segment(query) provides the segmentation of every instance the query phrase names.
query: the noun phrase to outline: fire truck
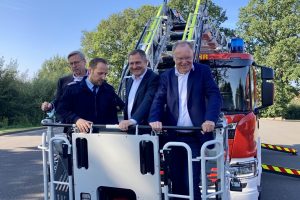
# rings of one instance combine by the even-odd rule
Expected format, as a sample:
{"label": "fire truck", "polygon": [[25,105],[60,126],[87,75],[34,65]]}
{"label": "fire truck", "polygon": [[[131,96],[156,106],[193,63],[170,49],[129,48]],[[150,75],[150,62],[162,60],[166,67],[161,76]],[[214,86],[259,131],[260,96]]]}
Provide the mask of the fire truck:
{"label": "fire truck", "polygon": [[[186,21],[178,11],[168,7],[168,2],[164,0],[155,17],[149,20],[145,26],[135,48],[145,50],[149,60],[149,68],[159,74],[174,66],[172,55],[172,45],[179,40],[190,41],[194,46],[194,61],[209,65],[223,98],[222,114],[214,132],[215,139],[204,144],[201,150],[201,156],[197,158],[192,158],[189,146],[183,143],[173,142],[168,143],[160,150],[158,145],[160,133],[153,132],[149,129],[149,134],[140,135],[138,130],[150,128],[142,126],[134,126],[135,134],[129,135],[120,132],[117,126],[109,125],[92,125],[102,131],[97,133],[89,134],[78,133],[75,126],[71,141],[62,134],[53,134],[53,126],[69,126],[71,125],[54,123],[49,118],[41,123],[49,128],[43,135],[43,141],[40,147],[43,151],[44,183],[44,199],[68,199],[89,200],[93,199],[108,200],[151,200],[168,199],[174,197],[193,200],[192,178],[189,179],[190,190],[188,195],[174,194],[170,191],[170,183],[166,171],[168,159],[165,152],[173,146],[180,146],[186,149],[189,166],[189,177],[192,177],[191,162],[201,162],[201,183],[199,187],[203,199],[234,199],[249,200],[258,199],[261,191],[261,144],[258,132],[258,115],[260,110],[273,104],[274,88],[272,81],[275,75],[271,68],[257,65],[252,56],[244,51],[244,41],[237,37],[229,40],[213,26],[207,13],[207,3],[201,4],[200,0],[195,1],[195,8]],[[119,96],[124,97],[126,82],[130,76],[128,63],[123,68],[120,84],[118,90]],[[166,129],[200,129],[200,127],[162,127]],[[206,148],[212,144],[216,146],[212,149]]]}
{"label": "fire truck", "polygon": [[[258,199],[262,190],[261,185],[262,164],[261,161],[261,144],[260,137],[258,133],[258,115],[260,110],[273,104],[274,89],[273,82],[268,82],[274,78],[273,71],[271,68],[257,65],[254,61],[252,55],[244,52],[243,41],[241,38],[235,38],[231,40],[231,45],[228,52],[214,52],[206,48],[200,55],[200,62],[210,66],[223,98],[222,112],[223,112],[227,121],[230,167],[234,175],[233,179],[238,180],[240,187],[230,190],[232,199]],[[258,72],[260,75],[261,86],[258,85]],[[259,95],[261,100],[259,102]],[[260,90],[260,96],[258,93]]]}
{"label": "fire truck", "polygon": [[[256,64],[251,54],[245,52],[245,44],[242,38],[237,37],[229,39],[215,27],[207,12],[207,1],[201,4],[201,0],[196,0],[194,12],[190,14],[187,20],[184,20],[178,11],[167,7],[167,1],[161,6],[155,18],[147,24],[136,47],[145,50],[150,62],[150,68],[157,73],[162,73],[170,67],[174,67],[174,63],[171,50],[174,43],[179,40],[184,40],[193,43],[194,47],[194,62],[206,64],[210,66],[215,80],[219,87],[223,100],[222,112],[226,118],[228,133],[228,153],[229,169],[226,170],[231,176],[230,180],[231,184],[230,195],[230,199],[258,199],[262,190],[261,185],[261,176],[262,172],[261,161],[261,143],[258,131],[259,123],[259,114],[261,110],[273,104],[274,94],[274,85],[272,81],[274,78],[274,72],[272,68]],[[123,97],[126,78],[130,77],[129,74],[128,64],[123,67],[122,81],[119,88],[119,94]]]}

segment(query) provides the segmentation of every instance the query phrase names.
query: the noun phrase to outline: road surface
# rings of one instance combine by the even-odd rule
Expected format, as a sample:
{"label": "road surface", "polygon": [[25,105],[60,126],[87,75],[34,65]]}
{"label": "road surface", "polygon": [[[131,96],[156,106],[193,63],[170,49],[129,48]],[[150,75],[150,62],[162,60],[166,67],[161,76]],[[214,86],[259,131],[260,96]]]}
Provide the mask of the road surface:
{"label": "road surface", "polygon": [[[293,148],[297,149],[298,152],[300,152],[300,121],[287,121],[265,120],[260,120],[260,130],[262,142],[266,143],[271,144]],[[262,180],[263,191],[262,198],[264,200],[296,200],[300,199],[300,178],[287,177],[268,173],[263,173]],[[292,168],[300,170],[300,153],[296,156],[290,154],[279,152],[267,150],[262,150],[262,163],[268,164],[290,168]]]}
{"label": "road surface", "polygon": [[36,148],[41,142],[41,136],[42,130],[33,131],[13,134],[2,136],[0,136],[0,200],[42,199],[43,195],[42,193],[43,187],[42,160],[42,156],[41,151]]}

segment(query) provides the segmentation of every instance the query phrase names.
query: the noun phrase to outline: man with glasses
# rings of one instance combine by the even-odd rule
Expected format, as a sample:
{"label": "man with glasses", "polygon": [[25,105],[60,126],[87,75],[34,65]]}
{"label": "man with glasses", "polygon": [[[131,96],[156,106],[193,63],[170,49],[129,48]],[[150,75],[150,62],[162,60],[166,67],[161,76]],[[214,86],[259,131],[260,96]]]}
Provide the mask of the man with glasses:
{"label": "man with glasses", "polygon": [[[64,123],[72,124],[76,124],[76,125],[80,132],[89,132],[92,124],[118,124],[118,118],[117,114],[118,110],[124,106],[124,104],[115,92],[113,87],[106,82],[106,77],[108,73],[108,68],[107,61],[102,58],[95,58],[90,61],[89,66],[89,73],[88,77],[84,77],[82,81],[78,83],[73,84],[66,88],[61,100],[58,106],[57,112],[62,118]],[[95,128],[94,132],[98,131]]]}
{"label": "man with glasses", "polygon": [[51,102],[44,101],[41,106],[42,111],[49,111],[53,109],[57,108],[59,102],[63,94],[66,87],[67,86],[74,83],[75,82],[81,81],[84,77],[88,75],[88,72],[86,68],[86,61],[85,57],[83,53],[79,51],[73,51],[67,56],[70,67],[72,71],[72,74],[63,77],[58,80],[56,94],[54,100]]}
{"label": "man with glasses", "polygon": [[[56,94],[54,99],[51,103],[46,101],[42,103],[41,107],[42,111],[50,111],[54,109],[57,110],[57,109],[61,103],[62,96],[66,89],[68,85],[71,85],[82,80],[86,76],[89,74],[86,68],[86,61],[85,57],[83,53],[79,51],[72,51],[67,57],[72,74],[62,77],[58,80]],[[56,141],[56,143],[54,143],[54,147],[57,152],[58,153],[54,154],[57,160],[56,164],[56,168],[55,179],[57,180],[63,177],[67,177],[67,168],[66,168],[68,161],[62,157],[62,145],[60,141]],[[56,192],[62,197],[67,197],[68,193],[60,188],[56,188]],[[72,132],[71,128],[65,127],[63,131],[65,133]]]}
{"label": "man with glasses", "polygon": [[[192,44],[186,41],[179,41],[173,45],[173,58],[175,62],[175,67],[165,72],[161,75],[161,79],[159,87],[152,104],[149,116],[149,123],[153,130],[157,131],[161,131],[162,125],[169,126],[189,126],[202,127],[202,131],[195,131],[185,130],[172,132],[168,132],[168,135],[164,135],[160,136],[160,147],[170,141],[184,142],[190,146],[193,158],[200,156],[200,150],[203,143],[214,138],[212,132],[218,119],[221,107],[221,97],[220,92],[213,78],[209,66],[193,63],[194,53]],[[169,176],[172,182],[172,193],[188,195],[188,181],[186,153],[180,146],[176,148],[172,147],[171,156],[170,172]],[[201,200],[199,185],[200,179],[200,162],[193,162],[193,180],[194,200]]]}

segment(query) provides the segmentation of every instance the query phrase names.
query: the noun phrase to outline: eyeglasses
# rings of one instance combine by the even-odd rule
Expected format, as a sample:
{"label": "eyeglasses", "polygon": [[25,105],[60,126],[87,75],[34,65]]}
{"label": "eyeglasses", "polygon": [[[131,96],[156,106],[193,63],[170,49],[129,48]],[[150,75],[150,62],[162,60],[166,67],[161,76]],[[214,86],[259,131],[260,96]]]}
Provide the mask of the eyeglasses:
{"label": "eyeglasses", "polygon": [[174,57],[176,61],[180,61],[178,62],[185,61],[192,61],[193,59],[193,57],[181,57],[183,58],[179,57]]}
{"label": "eyeglasses", "polygon": [[141,65],[143,63],[141,61],[138,61],[134,62],[129,62],[130,67],[131,66],[136,65]]}
{"label": "eyeglasses", "polygon": [[83,60],[79,60],[81,61],[77,61],[71,62],[69,64],[70,66],[77,65]]}

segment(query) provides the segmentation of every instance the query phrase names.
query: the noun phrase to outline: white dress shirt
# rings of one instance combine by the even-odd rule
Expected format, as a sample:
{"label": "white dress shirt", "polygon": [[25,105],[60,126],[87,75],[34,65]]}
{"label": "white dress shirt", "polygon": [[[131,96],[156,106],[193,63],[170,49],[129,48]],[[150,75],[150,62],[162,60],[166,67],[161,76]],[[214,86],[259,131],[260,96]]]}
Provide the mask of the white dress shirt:
{"label": "white dress shirt", "polygon": [[75,74],[73,74],[73,81],[77,82],[78,81],[82,81],[82,80],[84,77],[89,75],[89,73],[87,69],[86,72],[85,76],[75,76]]}
{"label": "white dress shirt", "polygon": [[183,74],[179,73],[177,69],[175,67],[175,74],[178,78],[178,87],[179,105],[179,113],[178,117],[177,126],[193,126],[193,124],[190,117],[187,106],[187,87],[188,77],[190,73],[190,72],[185,73],[187,74]]}
{"label": "white dress shirt", "polygon": [[[136,93],[141,82],[143,78],[147,71],[147,68],[144,73],[141,76],[137,77],[133,75],[132,76],[133,82],[131,87],[130,90],[128,98],[128,103],[127,107],[128,113],[128,119],[131,119],[131,113],[133,106],[134,101]],[[132,119],[135,124],[136,124],[136,120]]]}

